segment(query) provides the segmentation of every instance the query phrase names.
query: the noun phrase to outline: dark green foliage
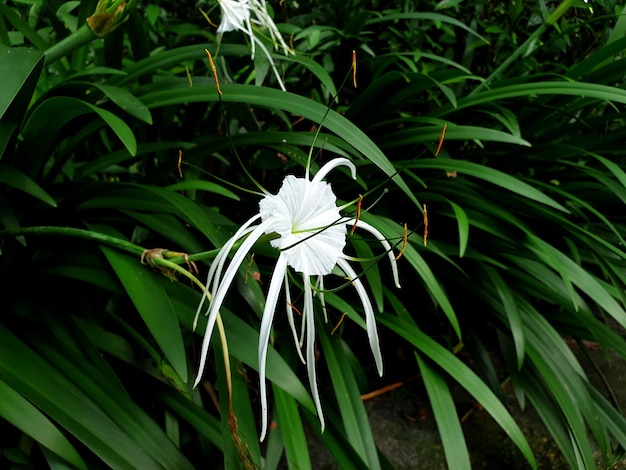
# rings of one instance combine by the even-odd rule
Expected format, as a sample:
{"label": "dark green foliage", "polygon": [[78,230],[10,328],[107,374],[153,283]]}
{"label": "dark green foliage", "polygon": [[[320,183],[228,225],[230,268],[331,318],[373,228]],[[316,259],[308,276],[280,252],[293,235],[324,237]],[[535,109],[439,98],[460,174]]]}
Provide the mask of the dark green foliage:
{"label": "dark green foliage", "polygon": [[[314,169],[334,155],[350,158],[359,168],[359,180],[332,186],[340,200],[350,201],[365,193],[364,209],[383,196],[362,218],[376,227],[404,254],[399,260],[403,290],[392,289],[387,268],[376,264],[377,244],[356,235],[347,250],[372,261],[363,263],[364,277],[377,312],[388,377],[377,378],[365,343],[361,307],[351,288],[328,293],[329,323],[318,323],[319,365],[327,428],[321,439],[342,468],[389,468],[388,458],[376,448],[360,394],[397,378],[396,345],[409,352],[410,374],[421,374],[451,468],[466,468],[471,464],[453,399],[452,384],[468,391],[504,430],[533,467],[533,450],[504,404],[503,384],[510,383],[521,407],[533,405],[572,468],[608,467],[626,445],[626,421],[610,390],[594,388],[570,345],[610,349],[626,359],[624,295],[626,178],[624,154],[624,6],[616,2],[565,1],[547,10],[545,2],[271,1],[281,31],[291,40],[296,56],[273,53],[289,92],[278,91],[266,60],[251,61],[245,35],[228,32],[218,49],[214,29],[191,4],[169,1],[150,4],[129,2],[119,23],[100,40],[85,24],[99,2],[0,2],[0,173],[1,275],[4,295],[0,326],[0,413],[4,440],[0,459],[39,465],[67,462],[78,468],[198,468],[215,465],[276,468],[283,455],[290,468],[312,468],[303,430],[318,427],[312,401],[283,316],[275,324],[266,375],[273,387],[271,414],[276,425],[263,445],[258,444],[257,343],[264,293],[277,253],[261,243],[233,288],[222,312],[230,356],[236,428],[230,420],[222,341],[216,333],[205,383],[192,390],[201,339],[191,328],[201,295],[194,281],[193,261],[203,282],[209,263],[236,228],[259,209],[251,176],[274,193],[286,173],[301,174],[311,149]],[[204,48],[215,58],[223,93],[220,99]],[[217,23],[220,10],[212,2],[201,7]],[[358,57],[357,88],[352,86],[352,50]],[[424,244],[424,204],[430,221],[428,245]]]}

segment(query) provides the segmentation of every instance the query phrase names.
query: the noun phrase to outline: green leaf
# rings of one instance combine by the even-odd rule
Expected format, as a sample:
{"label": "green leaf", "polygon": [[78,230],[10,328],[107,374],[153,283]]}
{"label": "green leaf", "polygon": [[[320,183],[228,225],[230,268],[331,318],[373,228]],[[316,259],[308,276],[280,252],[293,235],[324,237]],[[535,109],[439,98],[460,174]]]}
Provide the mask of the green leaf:
{"label": "green leaf", "polygon": [[[0,197],[0,223],[4,228],[9,230],[14,229],[19,229],[20,225],[18,220],[12,208],[11,208],[3,197]],[[21,235],[18,235],[15,237],[22,245],[26,246],[26,241],[25,237]]]}
{"label": "green leaf", "polygon": [[201,180],[186,180],[166,187],[172,191],[180,191],[197,190],[210,192],[216,194],[238,201],[241,199],[236,194],[220,185],[212,182]]}
{"label": "green leaf", "polygon": [[81,469],[86,469],[87,467],[84,461],[66,438],[40,411],[4,382],[0,379],[0,416],[18,428],[38,442],[58,455],[74,466]]}
{"label": "green leaf", "polygon": [[248,384],[245,373],[242,373],[242,365],[234,361],[230,364],[231,384],[232,388],[229,394],[225,371],[221,344],[216,347],[216,367],[218,371],[217,389],[220,393],[221,427],[223,443],[224,469],[240,470],[242,468],[260,468],[261,455],[258,435],[255,425],[254,415],[248,388]]}
{"label": "green leaf", "polygon": [[[338,113],[329,109],[324,105],[298,95],[269,88],[243,85],[221,85],[222,92],[221,99],[225,102],[244,103],[250,105],[255,105],[287,111],[311,120],[332,131],[347,142],[378,167],[397,184],[414,203],[418,203],[413,193],[397,173],[395,168],[376,144],[356,126]],[[157,91],[141,96],[141,100],[150,108],[193,102],[218,102],[218,96],[217,91],[214,85],[195,85],[191,89],[186,83],[180,82],[176,87],[170,87],[166,90]]]}
{"label": "green leaf", "polygon": [[163,392],[158,394],[159,399],[170,409],[176,414],[188,423],[203,436],[207,438],[210,442],[221,450],[223,446],[223,441],[221,433],[221,424],[216,418],[201,407],[179,393],[168,392],[168,393]]}
{"label": "green leaf", "polygon": [[497,397],[477,375],[449,351],[440,345],[427,335],[422,332],[414,325],[405,322],[386,313],[377,316],[380,322],[408,341],[416,348],[435,362],[475,398],[503,429],[517,446],[530,464],[532,468],[537,468],[536,460],[528,443],[518,425],[504,406]]}
{"label": "green leaf", "polygon": [[24,35],[35,47],[41,51],[45,50],[48,46],[47,42],[42,37],[38,32],[25,21],[10,7],[5,2],[0,2],[0,16],[3,16],[13,27]]}
{"label": "green leaf", "polygon": [[378,311],[383,311],[383,282],[380,275],[380,271],[378,267],[378,261],[375,257],[374,253],[370,247],[360,235],[355,233],[350,238],[351,243],[356,251],[358,257],[364,260],[362,263],[365,276],[370,287],[369,291],[373,297]]}
{"label": "green leaf", "polygon": [[531,98],[540,95],[567,95],[589,99],[594,99],[612,102],[626,103],[626,90],[611,86],[592,83],[569,81],[541,81],[497,87],[458,100],[456,107],[444,106],[432,113],[431,117],[441,117],[453,111],[510,98],[527,97]]}
{"label": "green leaf", "polygon": [[315,76],[326,89],[330,97],[336,97],[338,93],[331,76],[329,74],[326,69],[313,60],[301,54],[291,55],[282,55],[274,54],[275,58],[281,61],[292,62],[300,64],[306,68],[315,75]]}
{"label": "green leaf", "polygon": [[27,193],[53,207],[57,206],[56,201],[34,181],[20,171],[13,167],[1,164],[0,165],[0,182],[13,187]]}
{"label": "green leaf", "polygon": [[597,421],[597,409],[591,400],[585,385],[587,381],[581,367],[571,351],[562,340],[559,335],[538,312],[531,309],[526,309],[524,318],[527,329],[527,351],[530,359],[537,368],[538,374],[545,383],[567,422],[570,444],[578,462],[577,468],[594,469],[595,465],[585,420],[597,440],[601,432],[599,428],[603,425]]}
{"label": "green leaf", "polygon": [[270,433],[279,432],[281,433],[285,447],[287,462],[289,468],[295,468],[303,470],[312,469],[311,462],[308,450],[308,445],[302,422],[297,407],[296,401],[279,387],[273,386],[275,408],[278,415],[278,426],[276,430],[271,430]]}
{"label": "green leaf", "polygon": [[168,295],[163,286],[163,278],[141,264],[138,258],[129,256],[107,247],[103,246],[101,248],[106,256],[128,294],[163,353],[183,382],[187,382],[188,375],[186,355],[181,332],[177,319],[176,311]]}
{"label": "green leaf", "polygon": [[447,23],[462,29],[484,42],[485,44],[489,44],[490,42],[487,38],[483,37],[474,30],[458,20],[449,16],[437,13],[423,12],[409,12],[405,13],[393,13],[371,19],[367,21],[367,25],[375,24],[381,22],[404,20],[430,20],[436,23],[438,22]]}
{"label": "green leaf", "polygon": [[133,445],[140,449],[164,467],[189,468],[189,463],[159,426],[135,403],[119,381],[118,377],[100,353],[82,332],[79,327],[68,319],[57,323],[51,320],[50,316],[48,323],[53,334],[44,334],[34,339],[34,348],[45,357],[74,382],[98,407],[128,435],[132,437]]}
{"label": "green leaf", "polygon": [[102,118],[115,133],[131,155],[136,155],[137,145],[133,132],[127,124],[113,113],[76,98],[63,96],[55,96],[45,100],[33,110],[25,124],[22,132],[24,140],[18,148],[19,156],[24,160],[19,162],[20,168],[24,169],[25,173],[32,177],[36,176],[52,153],[54,144],[63,133],[65,127],[73,120],[86,114],[95,113]]}
{"label": "green leaf", "polygon": [[588,390],[591,396],[593,397],[596,404],[596,408],[601,422],[605,424],[622,447],[626,447],[626,418],[617,410],[608,401],[598,390],[590,385],[588,385]]}
{"label": "green leaf", "polygon": [[[70,432],[108,465],[113,468],[159,468],[159,462],[138,445],[133,436],[120,427],[74,383],[57,369],[55,364],[46,360],[0,324],[0,373],[4,382]],[[182,465],[183,460],[173,459]],[[179,468],[189,468],[188,464]],[[84,364],[85,371],[90,369]],[[108,393],[104,388],[101,393]]]}
{"label": "green leaf", "polygon": [[333,384],[334,392],[338,402],[344,428],[347,438],[356,451],[367,464],[370,469],[380,468],[380,462],[367,415],[355,377],[350,365],[345,363],[347,353],[342,349],[348,347],[339,337],[330,337],[320,321],[317,330]]}
{"label": "green leaf", "polygon": [[19,126],[16,124],[11,123],[0,120],[0,161],[8,148],[12,150],[14,142],[17,137]]}
{"label": "green leaf", "polygon": [[150,112],[146,106],[129,91],[127,89],[115,86],[95,83],[92,85],[104,93],[109,99],[123,110],[132,116],[148,124],[152,125],[152,117]]}
{"label": "green leaf", "polygon": [[623,327],[626,328],[626,311],[592,274],[563,253],[544,241],[536,237],[528,236],[528,247],[541,259],[549,266],[554,266],[561,275],[566,283],[570,282],[576,286],[610,315],[616,321]]}
{"label": "green leaf", "polygon": [[446,457],[448,468],[453,469],[472,469],[467,448],[461,426],[451,394],[444,378],[431,367],[416,351],[415,354],[438,428]]}
{"label": "green leaf", "polygon": [[[530,147],[531,145],[528,141],[518,136],[498,130],[475,126],[471,126],[448,124],[446,130],[445,137],[445,141],[467,141],[469,140],[498,142]],[[378,144],[385,149],[391,149],[419,143],[427,144],[438,141],[441,135],[442,130],[442,126],[429,126],[421,127],[411,126],[403,119],[403,124],[408,128],[401,130],[387,133],[384,137],[377,139]]]}
{"label": "green leaf", "polygon": [[[459,339],[461,338],[461,329],[457,318],[448,296],[437,279],[429,266],[419,252],[413,245],[414,241],[417,237],[410,236],[402,258],[409,262],[413,268],[419,275],[427,288],[429,293],[444,312]],[[399,226],[387,218],[375,216],[372,214],[364,214],[363,219],[381,231],[387,239],[393,239],[398,237]],[[416,243],[422,243],[421,239],[420,241]],[[400,281],[402,285],[402,279]]]}
{"label": "green leaf", "polygon": [[468,243],[469,239],[469,220],[467,214],[460,206],[450,201],[449,202],[454,212],[457,223],[459,236],[459,257],[463,257],[467,248]]}
{"label": "green leaf", "polygon": [[502,305],[497,311],[503,311],[508,322],[508,324],[514,344],[516,353],[518,370],[522,368],[525,355],[525,338],[521,315],[518,307],[517,296],[495,269],[485,264],[483,267],[485,274],[489,279],[493,285],[499,297]]}
{"label": "green leaf", "polygon": [[137,149],[137,143],[133,132],[127,124],[120,118],[108,110],[103,109],[89,103],[83,102],[86,105],[94,112],[100,116],[109,126],[113,132],[114,132],[131,155],[136,155]]}
{"label": "green leaf", "polygon": [[[258,354],[259,332],[226,308],[220,310],[227,335],[230,354],[243,362],[254,370],[258,370]],[[273,383],[281,388],[300,403],[304,408],[313,411],[315,407],[309,393],[292,369],[278,352],[270,345],[268,349],[266,378]],[[165,282],[164,286],[171,301],[175,307],[179,322],[187,329],[191,330],[197,307],[202,296],[197,290],[193,290],[181,283]],[[207,319],[205,315],[199,315],[197,331],[204,331]]]}
{"label": "green leaf", "polygon": [[30,101],[44,64],[43,55],[39,52],[30,48],[11,48],[0,44],[0,76],[2,76],[2,87],[0,87],[0,118],[5,121],[20,125]]}
{"label": "green leaf", "polygon": [[341,418],[334,413],[333,410],[325,409],[325,416],[327,420],[327,425],[326,430],[321,434],[319,430],[319,421],[314,413],[305,411],[304,413],[309,422],[310,426],[318,432],[318,437],[324,444],[335,460],[339,468],[343,470],[369,470],[368,466],[346,438]]}
{"label": "green leaf", "polygon": [[486,181],[527,198],[536,201],[564,212],[569,213],[567,209],[560,204],[537,189],[522,181],[510,175],[486,166],[467,161],[451,159],[437,158],[429,158],[412,161],[408,165],[409,168],[420,169],[439,169],[451,172],[457,171],[460,174],[465,174]]}

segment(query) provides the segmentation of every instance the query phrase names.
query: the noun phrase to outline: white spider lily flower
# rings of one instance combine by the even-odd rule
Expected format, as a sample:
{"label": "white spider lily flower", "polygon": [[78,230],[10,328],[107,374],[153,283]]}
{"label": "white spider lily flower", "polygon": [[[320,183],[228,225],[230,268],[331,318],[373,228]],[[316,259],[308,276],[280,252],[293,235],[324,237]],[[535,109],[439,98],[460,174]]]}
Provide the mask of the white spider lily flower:
{"label": "white spider lily flower", "polygon": [[222,19],[217,29],[218,36],[224,33],[236,30],[241,30],[251,35],[249,31],[250,25],[250,7],[247,0],[240,1],[236,0],[220,0],[219,3],[221,10]]}
{"label": "white spider lily flower", "polygon": [[265,0],[249,0],[251,13],[253,13],[252,22],[260,27],[268,31],[274,45],[275,50],[282,49],[285,55],[291,54],[295,53],[293,51],[286,43],[273,20],[268,13],[266,2]]}
{"label": "white spider lily flower", "polygon": [[[218,312],[239,269],[255,243],[265,234],[275,233],[279,236],[269,243],[280,251],[269,285],[266,302],[262,316],[258,349],[262,424],[261,441],[267,433],[267,393],[265,379],[267,351],[270,340],[270,332],[281,289],[284,283],[286,300],[285,305],[288,319],[300,357],[307,365],[309,382],[322,430],[325,426],[317,384],[315,362],[315,348],[314,290],[318,292],[323,306],[323,276],[330,274],[336,266],[341,270],[354,286],[363,306],[369,342],[379,374],[382,375],[383,368],[375,317],[371,302],[362,281],[348,262],[349,258],[342,253],[346,244],[347,226],[357,223],[357,227],[368,231],[381,243],[388,254],[396,287],[400,287],[397,268],[391,245],[378,230],[366,222],[341,215],[331,185],[323,180],[330,171],[338,166],[347,166],[351,171],[352,177],[356,179],[356,166],[346,158],[336,158],[324,165],[311,180],[307,177],[286,176],[278,194],[266,194],[259,204],[260,211],[239,228],[219,252],[210,268],[205,294],[196,314],[196,319],[202,308],[205,298],[211,298],[207,312],[208,320],[202,347],[199,370],[194,386],[199,383],[206,363],[211,336]],[[302,275],[304,290],[304,306],[302,311],[301,334],[304,341],[299,340],[295,325],[288,283],[288,266]],[[246,237],[236,251],[228,267],[224,269],[229,254],[235,243]],[[299,350],[305,342],[305,356]],[[314,276],[318,276],[317,283],[311,281]]]}
{"label": "white spider lily flower", "polygon": [[284,84],[275,64],[270,52],[260,39],[256,36],[252,28],[252,24],[263,30],[267,30],[276,50],[280,48],[284,51],[285,55],[293,54],[293,50],[287,45],[268,12],[265,0],[218,0],[222,14],[222,18],[217,30],[219,44],[223,33],[237,30],[241,31],[249,37],[251,45],[251,55],[253,60],[255,55],[256,45],[260,47],[269,62],[273,72],[282,90],[286,90]]}

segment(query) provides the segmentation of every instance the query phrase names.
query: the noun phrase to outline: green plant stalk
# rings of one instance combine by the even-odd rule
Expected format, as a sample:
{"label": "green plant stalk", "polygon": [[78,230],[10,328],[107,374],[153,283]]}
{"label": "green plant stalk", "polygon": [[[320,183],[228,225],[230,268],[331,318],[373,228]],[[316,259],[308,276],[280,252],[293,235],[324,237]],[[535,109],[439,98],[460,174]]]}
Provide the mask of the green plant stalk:
{"label": "green plant stalk", "polygon": [[575,0],[565,0],[560,3],[550,16],[546,19],[546,24],[552,25],[558,21],[562,15],[566,13],[569,8],[577,1]]}
{"label": "green plant stalk", "polygon": [[50,64],[68,55],[77,49],[89,43],[98,38],[87,24],[85,24],[76,31],[62,40],[45,50],[44,54],[46,58],[46,63]]}
{"label": "green plant stalk", "polygon": [[547,28],[553,25],[559,20],[562,15],[566,13],[568,9],[572,7],[576,0],[563,0],[552,13],[526,41],[519,47],[498,67],[482,82],[471,92],[467,96],[472,96],[491,84],[496,79],[518,58],[527,50],[529,46],[539,38]]}
{"label": "green plant stalk", "polygon": [[[224,325],[219,311],[216,318],[216,322],[222,346],[224,365],[225,367],[229,404],[232,410],[232,386],[231,371],[227,341]],[[210,301],[210,293],[206,292],[206,287],[191,273],[172,261],[162,258],[152,258],[151,263],[171,269],[190,280],[204,292],[205,292]]]}
{"label": "green plant stalk", "polygon": [[104,243],[140,257],[145,249],[131,242],[115,237],[97,232],[81,229],[69,227],[43,226],[25,227],[0,231],[0,237],[30,235],[60,235],[88,239]]}
{"label": "green plant stalk", "polygon": [[[120,249],[136,256],[141,256],[146,250],[146,249],[129,241],[97,232],[81,229],[69,227],[43,226],[35,227],[23,227],[14,229],[0,230],[0,237],[5,237],[31,235],[60,235],[87,239],[103,243]],[[215,249],[193,254],[186,257],[182,256],[172,257],[168,259],[171,263],[180,264],[196,260],[212,259],[219,253],[220,249]],[[262,236],[256,244],[265,243],[279,236],[274,233]],[[232,248],[235,249],[241,245],[242,241],[238,241]]]}
{"label": "green plant stalk", "polygon": [[49,64],[68,55],[75,50],[87,44],[95,39],[104,37],[120,25],[125,22],[137,0],[131,0],[126,4],[121,0],[117,0],[112,3],[106,0],[100,0],[91,19],[100,15],[114,15],[114,23],[96,34],[89,24],[85,24],[69,36],[44,51],[46,58],[46,62]]}
{"label": "green plant stalk", "polygon": [[[67,227],[41,226],[39,227],[29,227],[0,231],[0,236],[39,235],[54,234],[88,239],[104,243],[140,257],[146,251],[142,247],[122,239],[96,232],[80,229]],[[227,381],[229,400],[232,396],[232,384],[230,374],[230,363],[227,342],[224,325],[219,312],[216,321],[222,345],[224,363],[227,373]],[[202,292],[205,292],[205,286],[192,274],[184,269],[173,261],[160,258],[152,258],[151,263],[165,267],[174,271],[189,279],[200,288]],[[220,250],[211,250],[210,254],[216,253]],[[179,257],[181,262],[185,261],[185,257]]]}

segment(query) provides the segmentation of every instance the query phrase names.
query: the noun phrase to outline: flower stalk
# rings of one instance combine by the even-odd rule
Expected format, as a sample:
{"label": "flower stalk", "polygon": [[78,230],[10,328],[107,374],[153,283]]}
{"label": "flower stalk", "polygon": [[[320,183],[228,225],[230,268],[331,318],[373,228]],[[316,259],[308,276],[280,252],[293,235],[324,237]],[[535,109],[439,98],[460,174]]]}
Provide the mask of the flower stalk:
{"label": "flower stalk", "polygon": [[88,44],[94,40],[104,37],[114,30],[121,24],[126,21],[137,0],[129,0],[127,3],[122,0],[99,0],[93,15],[86,19],[86,23],[73,33],[44,51],[46,59],[46,63],[50,64],[68,55],[77,49]]}

